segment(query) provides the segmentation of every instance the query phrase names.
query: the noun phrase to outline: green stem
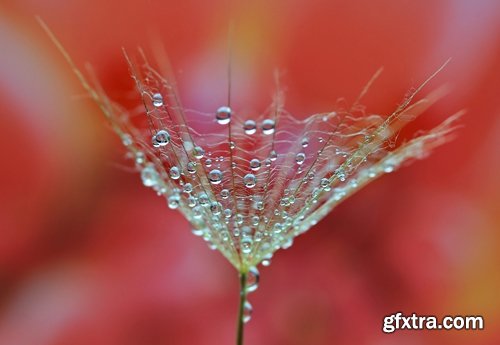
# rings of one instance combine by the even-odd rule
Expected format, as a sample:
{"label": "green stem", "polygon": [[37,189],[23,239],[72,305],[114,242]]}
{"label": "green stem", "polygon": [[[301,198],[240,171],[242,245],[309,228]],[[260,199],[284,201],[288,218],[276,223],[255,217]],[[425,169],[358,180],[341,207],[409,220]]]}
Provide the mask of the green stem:
{"label": "green stem", "polygon": [[243,345],[244,323],[244,311],[247,293],[246,289],[247,281],[247,272],[240,272],[240,300],[238,317],[237,330],[237,338],[236,345]]}

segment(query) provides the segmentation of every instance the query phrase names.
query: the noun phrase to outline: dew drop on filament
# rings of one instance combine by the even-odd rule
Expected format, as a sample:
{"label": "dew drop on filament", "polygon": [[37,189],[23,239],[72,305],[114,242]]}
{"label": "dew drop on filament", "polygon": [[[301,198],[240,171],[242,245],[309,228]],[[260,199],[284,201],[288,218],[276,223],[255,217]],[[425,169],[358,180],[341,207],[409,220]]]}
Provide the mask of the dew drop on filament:
{"label": "dew drop on filament", "polygon": [[256,122],[252,120],[246,120],[243,127],[244,131],[247,135],[251,135],[255,133],[256,131]]}
{"label": "dew drop on filament", "polygon": [[154,95],[153,93],[152,100],[153,106],[158,107],[156,108],[163,106],[163,98],[161,94],[159,93],[155,93]]}
{"label": "dew drop on filament", "polygon": [[253,309],[252,305],[247,301],[244,303],[243,314],[243,322],[245,323],[250,322]]}
{"label": "dew drop on filament", "polygon": [[268,135],[272,134],[275,130],[275,121],[270,119],[265,119],[262,123],[262,130],[263,134]]}
{"label": "dew drop on filament", "polygon": [[248,174],[244,176],[243,180],[245,187],[250,188],[251,188],[255,187],[256,183],[256,179],[255,175],[251,174]]}
{"label": "dew drop on filament", "polygon": [[228,124],[231,120],[232,111],[230,107],[226,106],[221,106],[223,107],[218,108],[216,114],[216,119],[219,124],[224,125]]}
{"label": "dew drop on filament", "polygon": [[247,282],[246,291],[250,293],[256,291],[258,287],[259,283],[260,275],[258,270],[254,267],[250,268],[247,274]]}
{"label": "dew drop on filament", "polygon": [[222,173],[220,170],[216,169],[210,171],[208,175],[209,180],[212,184],[217,185],[215,184],[220,184],[222,180]]}

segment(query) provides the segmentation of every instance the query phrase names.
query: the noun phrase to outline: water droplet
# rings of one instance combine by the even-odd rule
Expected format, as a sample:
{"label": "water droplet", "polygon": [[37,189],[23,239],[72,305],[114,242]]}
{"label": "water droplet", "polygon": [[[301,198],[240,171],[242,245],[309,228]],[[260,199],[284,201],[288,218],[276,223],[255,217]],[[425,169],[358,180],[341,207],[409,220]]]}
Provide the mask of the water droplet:
{"label": "water droplet", "polygon": [[176,209],[179,207],[180,203],[180,199],[178,195],[176,194],[172,194],[168,199],[168,207],[171,209]]}
{"label": "water droplet", "polygon": [[320,185],[323,189],[323,190],[328,192],[329,191],[331,190],[330,183],[329,179],[327,178],[322,178],[320,184]]}
{"label": "water droplet", "polygon": [[256,122],[252,120],[246,120],[243,128],[245,133],[249,135],[254,134],[256,131]]}
{"label": "water droplet", "polygon": [[207,194],[206,193],[203,193],[199,194],[198,198],[199,204],[203,206],[208,205],[208,204],[210,200]]}
{"label": "water droplet", "polygon": [[194,156],[196,159],[200,159],[204,157],[205,153],[204,149],[202,147],[198,146],[196,146],[195,148],[194,146],[193,152]]}
{"label": "water droplet", "polygon": [[389,173],[393,172],[395,168],[393,164],[391,162],[387,162],[384,166],[383,170],[384,170],[385,173]]}
{"label": "water droplet", "polygon": [[256,183],[256,179],[255,175],[251,174],[248,174],[244,176],[243,180],[245,187],[250,188],[251,188],[255,187]]}
{"label": "water droplet", "polygon": [[304,146],[304,148],[308,146],[309,144],[309,142],[307,138],[303,138],[302,142],[301,144],[303,148]]}
{"label": "water droplet", "polygon": [[256,291],[258,287],[259,283],[260,275],[258,270],[254,267],[250,268],[247,274],[247,283],[246,290],[248,293]]}
{"label": "water droplet", "polygon": [[188,162],[186,170],[191,174],[195,174],[196,172],[196,163],[194,162]]}
{"label": "water droplet", "polygon": [[241,252],[245,254],[250,254],[252,250],[252,246],[253,242],[252,238],[248,236],[244,236],[241,240],[241,244],[240,242],[241,248]]}
{"label": "water droplet", "polygon": [[200,206],[196,206],[192,209],[194,218],[199,219],[202,217],[203,211],[202,207]]}
{"label": "water droplet", "polygon": [[318,139],[318,143],[319,142],[321,143],[325,141],[324,140],[322,137],[319,137]]}
{"label": "water droplet", "polygon": [[205,166],[207,167],[211,167],[212,163],[212,159],[206,159],[205,162]]}
{"label": "water droplet", "polygon": [[136,164],[143,164],[145,161],[145,156],[143,152],[141,151],[137,151],[135,155],[135,160]]}
{"label": "water droplet", "polygon": [[191,193],[193,189],[193,187],[191,183],[186,183],[185,185],[184,183],[183,190],[186,193]]}
{"label": "water droplet", "polygon": [[158,107],[164,106],[163,105],[163,98],[161,94],[159,93],[155,93],[154,95],[153,93],[152,100],[153,106]]}
{"label": "water droplet", "polygon": [[336,175],[341,182],[342,180],[342,182],[346,180],[346,175],[345,171],[341,168],[338,168],[336,171]]}
{"label": "water droplet", "polygon": [[226,106],[219,107],[216,113],[216,119],[219,124],[223,125],[227,124],[231,121],[231,117],[232,111],[230,107]]}
{"label": "water droplet", "polygon": [[247,301],[245,301],[243,311],[243,322],[246,323],[250,321],[253,310],[253,308],[251,304]]}
{"label": "water droplet", "polygon": [[188,206],[192,208],[196,206],[197,202],[196,198],[192,195],[188,197]]}
{"label": "water droplet", "polygon": [[269,155],[269,159],[272,161],[276,161],[276,160],[278,156],[277,152],[274,150],[272,150]]}
{"label": "water droplet", "polygon": [[262,123],[262,130],[263,134],[268,135],[272,134],[275,130],[275,121],[270,119],[265,119]]}
{"label": "water droplet", "polygon": [[256,216],[252,216],[251,222],[252,220],[252,225],[256,226],[258,225],[260,220],[259,217],[260,216],[254,215]]}
{"label": "water droplet", "polygon": [[162,147],[167,145],[170,141],[170,134],[165,130],[159,130],[152,138],[152,145],[155,147]]}
{"label": "water droplet", "polygon": [[220,170],[216,169],[210,171],[208,175],[209,180],[212,184],[217,185],[215,184],[220,184],[222,180],[222,173]]}
{"label": "water droplet", "polygon": [[243,215],[241,214],[236,214],[235,221],[238,225],[241,225],[243,222]]}
{"label": "water droplet", "polygon": [[298,153],[295,158],[296,163],[300,165],[304,163],[306,157],[304,153]]}
{"label": "water droplet", "polygon": [[203,236],[204,234],[204,230],[206,229],[192,229],[192,233],[196,236]]}
{"label": "water droplet", "polygon": [[210,205],[210,209],[213,215],[219,215],[221,212],[221,204],[217,202],[212,202]]}
{"label": "water droplet", "polygon": [[144,185],[144,186],[149,187],[155,186],[160,178],[160,177],[158,173],[152,164],[148,164],[147,166],[142,169],[141,174],[142,181]]}
{"label": "water droplet", "polygon": [[124,146],[128,146],[132,144],[133,142],[132,138],[130,134],[125,133],[121,135],[122,143]]}
{"label": "water droplet", "polygon": [[228,199],[228,198],[230,194],[228,189],[224,189],[222,190],[221,190],[220,194],[223,200],[224,199]]}
{"label": "water droplet", "polygon": [[269,259],[265,259],[263,260],[262,260],[261,264],[266,267],[270,266],[271,262]]}
{"label": "water droplet", "polygon": [[232,212],[231,209],[226,209],[223,211],[224,213],[225,218],[230,218],[232,216]]}
{"label": "water droplet", "polygon": [[257,159],[252,159],[250,162],[250,166],[251,170],[255,171],[259,170],[261,166],[261,162]]}
{"label": "water droplet", "polygon": [[178,167],[174,166],[170,168],[169,174],[172,179],[176,180],[180,178],[180,171]]}

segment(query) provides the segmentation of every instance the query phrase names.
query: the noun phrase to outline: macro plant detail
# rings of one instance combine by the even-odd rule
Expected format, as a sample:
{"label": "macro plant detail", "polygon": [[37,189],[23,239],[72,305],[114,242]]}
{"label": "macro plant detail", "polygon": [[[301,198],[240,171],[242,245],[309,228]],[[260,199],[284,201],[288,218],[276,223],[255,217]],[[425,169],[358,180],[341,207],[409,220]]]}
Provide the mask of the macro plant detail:
{"label": "macro plant detail", "polygon": [[90,96],[99,106],[114,131],[120,138],[141,177],[143,185],[150,188],[166,201],[169,208],[180,211],[191,224],[193,234],[202,238],[211,249],[219,251],[236,269],[240,276],[240,307],[238,317],[237,344],[243,344],[243,323],[250,320],[252,308],[246,296],[257,289],[259,281],[258,265],[268,266],[276,250],[291,248],[295,237],[309,230],[340,203],[370,182],[385,174],[390,173],[412,160],[425,158],[433,149],[449,140],[455,127],[454,123],[461,113],[455,114],[436,127],[406,141],[398,140],[398,134],[403,127],[425,111],[444,95],[444,89],[439,89],[418,100],[416,95],[444,66],[406,96],[398,107],[389,115],[368,114],[360,101],[382,70],[378,70],[351,105],[339,101],[331,112],[315,114],[304,120],[298,120],[285,110],[285,96],[276,74],[276,91],[269,107],[256,117],[251,117],[232,108],[230,97],[210,114],[184,108],[165,64],[152,65],[140,49],[136,58],[124,54],[144,109],[140,116],[131,116],[131,111],[112,101],[97,82],[90,82],[80,71],[45,24],[40,23],[61,52]]}

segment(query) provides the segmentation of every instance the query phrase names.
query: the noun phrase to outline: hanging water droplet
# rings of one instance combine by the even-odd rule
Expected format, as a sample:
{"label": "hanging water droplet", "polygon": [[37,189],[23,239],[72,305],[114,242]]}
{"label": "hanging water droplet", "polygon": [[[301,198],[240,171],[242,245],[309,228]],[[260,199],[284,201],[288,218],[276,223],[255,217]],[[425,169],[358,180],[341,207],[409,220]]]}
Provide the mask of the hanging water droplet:
{"label": "hanging water droplet", "polygon": [[255,187],[256,183],[256,179],[255,175],[251,174],[246,174],[243,179],[243,184],[244,182],[245,187],[250,188],[251,188]]}
{"label": "hanging water droplet", "polygon": [[159,93],[155,93],[154,95],[153,93],[152,100],[153,106],[158,107],[164,106],[163,105],[163,98],[161,94]]}
{"label": "hanging water droplet", "polygon": [[149,164],[141,170],[141,178],[144,185],[144,186],[149,187],[155,186],[158,182],[160,178],[159,174],[158,173],[152,164]]}
{"label": "hanging water droplet", "polygon": [[179,179],[181,174],[179,168],[175,166],[174,166],[170,168],[169,173],[170,177],[175,180]]}
{"label": "hanging water droplet", "polygon": [[265,119],[262,123],[262,130],[263,134],[268,135],[274,133],[275,129],[275,121],[271,119]]}
{"label": "hanging water droplet", "polygon": [[219,215],[221,212],[221,204],[217,202],[212,202],[210,205],[210,209],[213,215]]}
{"label": "hanging water droplet", "polygon": [[250,268],[247,274],[247,283],[246,290],[248,293],[256,291],[258,287],[259,283],[260,276],[259,272],[256,267],[251,267],[253,268]]}
{"label": "hanging water droplet", "polygon": [[296,163],[300,165],[304,163],[306,157],[304,153],[298,153],[295,158]]}
{"label": "hanging water droplet", "polygon": [[121,135],[122,143],[124,146],[128,146],[132,144],[133,142],[131,135],[127,133],[125,133]]}
{"label": "hanging water droplet", "polygon": [[246,323],[250,321],[253,310],[253,308],[251,304],[247,301],[245,301],[243,311],[243,322]]}
{"label": "hanging water droplet", "polygon": [[222,180],[222,173],[220,170],[216,169],[213,170],[208,173],[208,178],[211,183],[215,185],[218,184],[220,184]]}
{"label": "hanging water droplet", "polygon": [[275,161],[277,159],[278,155],[276,151],[274,150],[272,150],[269,155],[269,159],[272,161]]}
{"label": "hanging water droplet", "polygon": [[303,138],[302,142],[301,144],[303,148],[304,146],[304,148],[308,146],[309,144],[309,142],[307,138]]}
{"label": "hanging water droplet", "polygon": [[251,170],[252,170],[256,171],[260,169],[261,165],[261,162],[257,159],[252,159],[250,162],[250,166]]}
{"label": "hanging water droplet", "polygon": [[191,208],[195,207],[197,203],[197,201],[195,197],[191,195],[191,196],[188,197],[188,206]]}
{"label": "hanging water droplet", "polygon": [[196,163],[194,162],[188,162],[186,170],[191,174],[195,174],[196,172]]}
{"label": "hanging water droplet", "polygon": [[206,193],[202,193],[198,195],[198,200],[200,204],[200,205],[204,206],[208,205],[208,204],[210,200],[207,194]]}
{"label": "hanging water droplet", "polygon": [[205,153],[204,149],[202,147],[198,146],[196,146],[195,148],[194,146],[193,152],[194,156],[196,159],[200,159],[204,157]]}
{"label": "hanging water droplet", "polygon": [[230,194],[228,189],[224,189],[222,190],[221,190],[220,194],[223,200],[224,199],[228,199],[228,198]]}
{"label": "hanging water droplet", "polygon": [[172,194],[168,199],[168,207],[172,209],[176,209],[179,207],[180,203],[180,199],[178,195],[176,194]]}
{"label": "hanging water droplet", "polygon": [[227,124],[231,121],[231,117],[232,111],[230,107],[226,106],[221,106],[223,107],[218,108],[216,114],[216,119],[219,124],[223,125]]}
{"label": "hanging water droplet", "polygon": [[256,131],[256,122],[252,120],[246,120],[243,128],[245,133],[249,135],[254,134]]}
{"label": "hanging water droplet", "polygon": [[184,183],[183,190],[186,193],[191,193],[193,189],[193,187],[191,183],[186,183],[185,185]]}
{"label": "hanging water droplet", "polygon": [[167,145],[170,141],[170,134],[165,130],[159,130],[152,138],[152,143],[154,147],[162,147]]}

